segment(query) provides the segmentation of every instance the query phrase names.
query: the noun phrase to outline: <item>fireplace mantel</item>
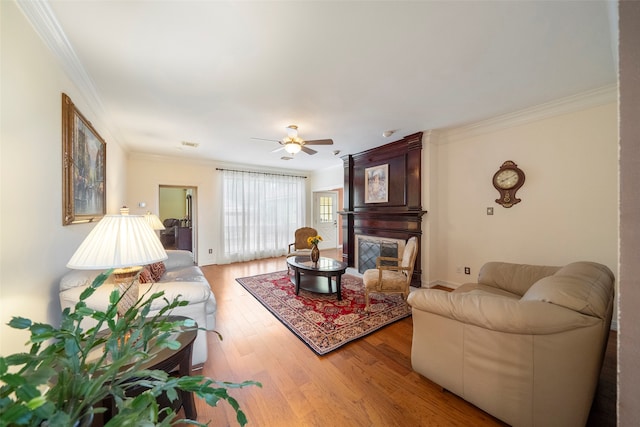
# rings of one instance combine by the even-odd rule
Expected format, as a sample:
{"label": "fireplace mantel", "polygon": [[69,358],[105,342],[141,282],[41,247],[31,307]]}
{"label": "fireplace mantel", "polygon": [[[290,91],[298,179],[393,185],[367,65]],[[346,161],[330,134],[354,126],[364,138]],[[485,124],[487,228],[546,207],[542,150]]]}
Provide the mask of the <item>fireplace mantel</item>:
{"label": "fireplace mantel", "polygon": [[[411,237],[417,237],[419,249],[422,235],[422,218],[427,212],[421,207],[421,164],[422,132],[406,136],[398,141],[360,153],[342,157],[344,164],[344,210],[338,213],[343,217],[343,261],[353,268],[355,264],[355,235],[362,235],[407,240]],[[388,164],[388,198],[387,202],[369,203],[365,202],[365,169]],[[421,283],[420,253],[418,252],[412,284],[419,287]]]}

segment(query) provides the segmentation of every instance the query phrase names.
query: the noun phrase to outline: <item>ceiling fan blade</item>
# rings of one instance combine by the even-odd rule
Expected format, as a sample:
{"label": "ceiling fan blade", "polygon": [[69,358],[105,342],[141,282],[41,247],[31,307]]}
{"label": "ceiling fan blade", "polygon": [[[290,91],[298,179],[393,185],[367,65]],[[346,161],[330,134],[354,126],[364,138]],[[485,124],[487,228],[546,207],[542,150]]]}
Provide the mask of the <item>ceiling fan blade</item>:
{"label": "ceiling fan blade", "polygon": [[271,151],[273,154],[273,152],[277,152],[285,149],[285,147],[283,146],[278,148],[277,148]]}
{"label": "ceiling fan blade", "polygon": [[302,146],[301,149],[301,151],[305,152],[306,154],[313,155],[317,153],[317,151],[309,148],[305,146]]}
{"label": "ceiling fan blade", "polygon": [[308,145],[331,145],[333,144],[333,140],[331,139],[323,139],[319,140],[308,140],[310,141],[305,140],[305,144]]}
{"label": "ceiling fan blade", "polygon": [[268,141],[277,142],[281,143],[282,142],[278,140],[268,139],[261,138],[251,137],[251,139],[258,140]]}
{"label": "ceiling fan blade", "polygon": [[280,158],[283,160],[292,160],[293,158],[294,157],[284,156]]}

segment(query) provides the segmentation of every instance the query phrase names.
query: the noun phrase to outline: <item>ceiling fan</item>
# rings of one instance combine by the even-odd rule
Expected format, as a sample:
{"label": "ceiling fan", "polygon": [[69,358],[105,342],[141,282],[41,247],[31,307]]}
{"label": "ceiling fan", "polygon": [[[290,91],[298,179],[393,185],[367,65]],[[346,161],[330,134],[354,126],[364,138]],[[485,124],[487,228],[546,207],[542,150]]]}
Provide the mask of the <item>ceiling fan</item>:
{"label": "ceiling fan", "polygon": [[[298,129],[297,125],[290,125],[286,127],[287,136],[281,140],[274,140],[259,138],[251,138],[253,139],[271,141],[277,142],[283,146],[271,152],[276,152],[284,149],[288,154],[292,156],[301,151],[312,156],[318,152],[306,146],[309,145],[333,145],[333,139],[309,140],[304,140],[298,136]],[[292,159],[292,157],[286,156],[281,159],[288,160]]]}

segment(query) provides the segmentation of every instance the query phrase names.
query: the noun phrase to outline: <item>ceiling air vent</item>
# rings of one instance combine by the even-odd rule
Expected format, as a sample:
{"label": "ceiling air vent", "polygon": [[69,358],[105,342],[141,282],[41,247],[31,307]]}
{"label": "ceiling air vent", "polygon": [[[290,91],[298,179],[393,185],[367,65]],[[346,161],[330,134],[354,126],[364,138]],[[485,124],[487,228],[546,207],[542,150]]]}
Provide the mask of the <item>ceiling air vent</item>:
{"label": "ceiling air vent", "polygon": [[190,148],[197,148],[199,145],[199,143],[197,143],[186,141],[182,141],[181,144],[182,146]]}

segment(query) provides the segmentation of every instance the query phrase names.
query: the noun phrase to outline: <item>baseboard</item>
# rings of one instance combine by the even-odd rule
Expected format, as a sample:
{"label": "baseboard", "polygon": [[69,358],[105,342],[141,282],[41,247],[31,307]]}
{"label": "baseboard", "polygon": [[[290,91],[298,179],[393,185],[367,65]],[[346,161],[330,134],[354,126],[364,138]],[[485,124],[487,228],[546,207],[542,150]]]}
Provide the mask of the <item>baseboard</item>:
{"label": "baseboard", "polygon": [[352,267],[348,267],[345,272],[345,274],[349,274],[354,276],[362,278],[363,275],[356,269]]}

